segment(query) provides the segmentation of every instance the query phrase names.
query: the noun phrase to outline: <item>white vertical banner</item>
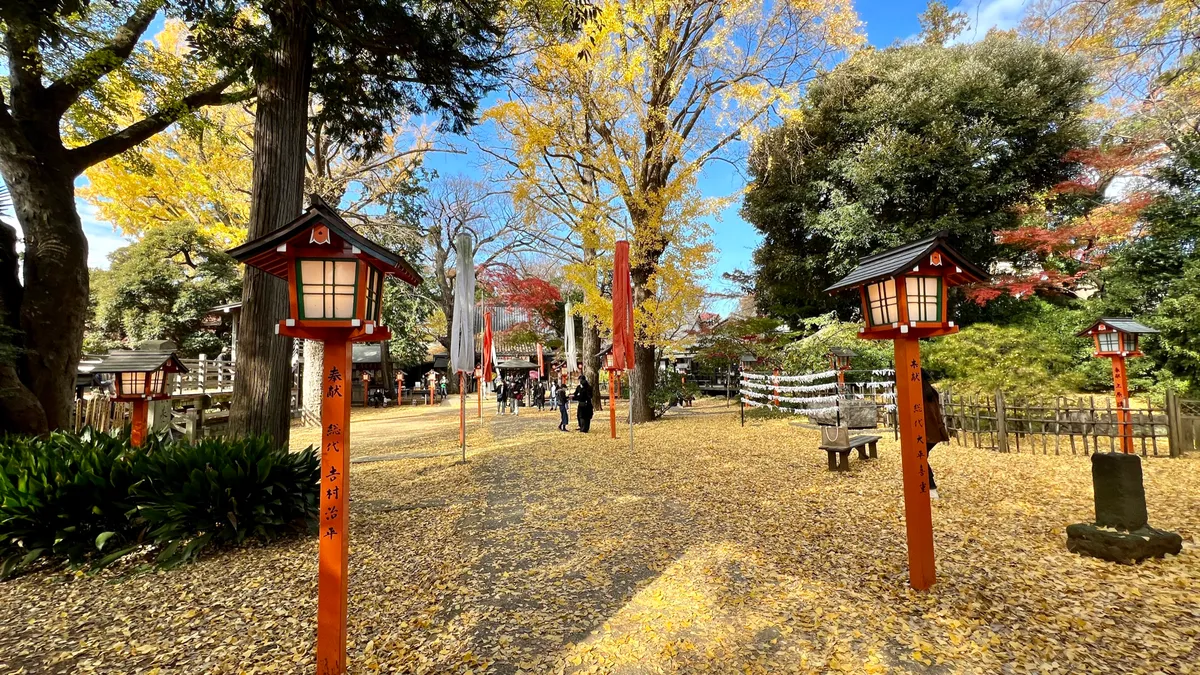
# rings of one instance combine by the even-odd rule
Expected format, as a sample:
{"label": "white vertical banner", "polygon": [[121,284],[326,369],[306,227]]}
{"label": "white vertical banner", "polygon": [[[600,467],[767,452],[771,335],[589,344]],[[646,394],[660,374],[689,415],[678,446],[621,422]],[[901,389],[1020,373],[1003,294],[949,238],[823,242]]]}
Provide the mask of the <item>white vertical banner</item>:
{"label": "white vertical banner", "polygon": [[566,355],[566,364],[568,372],[573,373],[579,370],[576,354],[576,341],[572,302],[568,300],[565,307],[564,348]]}
{"label": "white vertical banner", "polygon": [[470,234],[459,234],[456,241],[456,253],[457,259],[452,333],[451,338],[450,360],[451,372],[473,373],[475,366],[474,347],[475,343],[474,336],[475,278],[472,244]]}

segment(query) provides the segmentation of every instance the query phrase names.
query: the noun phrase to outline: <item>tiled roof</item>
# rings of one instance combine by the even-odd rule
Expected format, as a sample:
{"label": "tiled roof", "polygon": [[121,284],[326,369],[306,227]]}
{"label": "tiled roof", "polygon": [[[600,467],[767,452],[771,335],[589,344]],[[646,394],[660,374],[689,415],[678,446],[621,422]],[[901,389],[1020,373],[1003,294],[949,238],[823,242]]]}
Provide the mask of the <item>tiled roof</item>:
{"label": "tiled roof", "polygon": [[91,373],[144,372],[151,372],[163,367],[167,362],[172,362],[174,372],[187,372],[188,370],[173,353],[153,352],[134,350],[113,351],[102,357],[101,361],[92,368]]}
{"label": "tiled roof", "polygon": [[938,247],[967,275],[979,280],[986,279],[988,275],[980,268],[966,260],[947,243],[948,232],[941,232],[929,237],[883,252],[861,258],[858,266],[845,277],[825,290],[829,293],[863,285],[877,280],[897,275],[911,268]]}
{"label": "tiled roof", "polygon": [[1123,332],[1134,334],[1150,334],[1159,333],[1159,331],[1150,327],[1144,325],[1130,318],[1109,318],[1105,317],[1098,320],[1088,328],[1077,334],[1080,337],[1092,334],[1099,325],[1104,324],[1113,329]]}

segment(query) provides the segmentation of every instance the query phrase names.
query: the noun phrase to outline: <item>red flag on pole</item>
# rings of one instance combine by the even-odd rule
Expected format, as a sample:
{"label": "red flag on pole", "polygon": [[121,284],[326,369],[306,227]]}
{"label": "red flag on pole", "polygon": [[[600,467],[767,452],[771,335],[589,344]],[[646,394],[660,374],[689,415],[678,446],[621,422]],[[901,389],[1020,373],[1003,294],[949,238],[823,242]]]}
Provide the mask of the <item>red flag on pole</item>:
{"label": "red flag on pole", "polygon": [[613,297],[613,345],[614,367],[621,370],[633,369],[634,365],[634,340],[633,307],[630,270],[630,250],[628,240],[616,241],[614,260]]}
{"label": "red flag on pole", "polygon": [[484,316],[483,342],[482,351],[483,377],[485,381],[491,381],[493,377],[493,371],[495,364],[492,363],[491,355],[493,350],[493,342],[492,315],[490,311],[485,311]]}
{"label": "red flag on pole", "polygon": [[543,347],[541,343],[537,343],[538,374],[539,378],[543,377],[545,373],[544,362],[544,358]]}

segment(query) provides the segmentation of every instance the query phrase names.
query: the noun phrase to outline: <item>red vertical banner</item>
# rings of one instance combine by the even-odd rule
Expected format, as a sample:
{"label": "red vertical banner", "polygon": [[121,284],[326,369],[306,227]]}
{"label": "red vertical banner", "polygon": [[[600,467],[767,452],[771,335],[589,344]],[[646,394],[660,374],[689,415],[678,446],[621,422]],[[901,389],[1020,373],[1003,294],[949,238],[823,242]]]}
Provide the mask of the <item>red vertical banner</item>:
{"label": "red vertical banner", "polygon": [[317,671],[319,675],[340,675],[345,672],[348,592],[348,541],[349,405],[351,362],[350,342],[326,341],[324,347],[323,374],[321,473],[319,528],[319,576],[318,599]]}
{"label": "red vertical banner", "polygon": [[899,420],[905,513],[909,564],[910,585],[917,590],[929,589],[935,581],[935,569],[931,506],[928,484],[928,464],[919,340],[915,338],[899,337],[894,340],[894,352],[896,368],[896,403]]}
{"label": "red vertical banner", "polygon": [[1134,448],[1132,431],[1127,371],[1125,358],[1121,356],[1113,356],[1111,360],[1116,404],[1118,411],[1119,430],[1121,451],[1126,454],[1134,454]]}
{"label": "red vertical banner", "polygon": [[537,343],[537,355],[538,375],[539,379],[543,377],[545,373],[543,347],[541,343]]}
{"label": "red vertical banner", "polygon": [[634,368],[634,338],[633,307],[630,268],[630,252],[629,241],[616,241],[614,254],[613,303],[613,367],[618,370],[625,370]]}
{"label": "red vertical banner", "polygon": [[484,322],[482,352],[482,357],[483,377],[486,382],[492,380],[495,365],[492,361],[491,356],[493,349],[493,344],[492,313],[489,311],[484,313]]}

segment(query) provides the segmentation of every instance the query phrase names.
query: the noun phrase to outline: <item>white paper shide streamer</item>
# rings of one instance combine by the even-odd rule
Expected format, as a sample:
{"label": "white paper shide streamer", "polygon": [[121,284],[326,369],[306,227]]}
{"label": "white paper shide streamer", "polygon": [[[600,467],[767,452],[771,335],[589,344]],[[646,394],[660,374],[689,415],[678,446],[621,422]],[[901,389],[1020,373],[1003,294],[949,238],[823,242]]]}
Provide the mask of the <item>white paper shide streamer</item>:
{"label": "white paper shide streamer", "polygon": [[576,341],[572,303],[568,300],[565,307],[564,348],[566,355],[566,366],[568,372],[573,373],[578,371],[578,364],[576,354]]}
{"label": "white paper shide streamer", "polygon": [[474,350],[474,324],[475,276],[472,244],[470,234],[459,234],[456,241],[457,266],[456,271],[453,320],[450,354],[450,366],[452,371],[457,372],[473,373],[475,365]]}

